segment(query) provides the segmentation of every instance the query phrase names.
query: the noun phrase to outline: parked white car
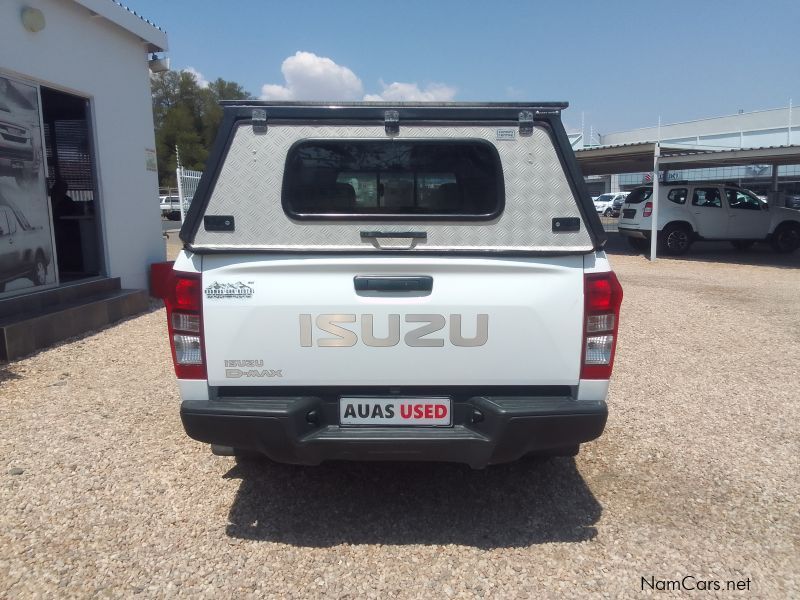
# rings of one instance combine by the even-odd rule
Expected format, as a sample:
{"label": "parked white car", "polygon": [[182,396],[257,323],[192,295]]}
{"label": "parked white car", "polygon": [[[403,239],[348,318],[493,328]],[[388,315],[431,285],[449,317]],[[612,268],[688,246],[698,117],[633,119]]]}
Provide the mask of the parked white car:
{"label": "parked white car", "polygon": [[[800,215],[797,211],[778,206],[772,207],[751,192],[735,185],[703,182],[673,182],[660,186],[657,230],[660,250],[666,254],[679,255],[687,252],[692,243],[699,240],[730,241],[737,249],[745,250],[757,242],[769,242],[777,252],[791,253],[800,247]],[[619,224],[619,232],[627,237],[633,247],[642,250],[649,245],[653,210],[652,187],[640,187],[631,192],[624,203]]]}
{"label": "parked white car", "polygon": [[630,192],[619,192],[615,193],[606,193],[599,196],[594,199],[594,205],[596,211],[600,216],[611,217],[619,216],[621,207],[629,193]]}

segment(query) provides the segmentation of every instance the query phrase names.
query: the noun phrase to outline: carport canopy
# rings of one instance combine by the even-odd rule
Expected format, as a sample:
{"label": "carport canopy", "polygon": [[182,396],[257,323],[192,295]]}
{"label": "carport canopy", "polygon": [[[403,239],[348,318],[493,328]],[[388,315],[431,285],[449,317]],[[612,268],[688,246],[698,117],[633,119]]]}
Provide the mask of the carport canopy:
{"label": "carport canopy", "polygon": [[[728,149],[708,149],[701,146],[694,146],[690,148],[657,142],[636,143],[579,149],[575,153],[583,175],[610,175],[641,172],[651,172],[657,174],[664,170],[708,168],[726,166],[746,166],[756,164],[767,164],[772,166],[772,190],[777,191],[778,175],[778,166],[800,164],[800,145],[789,145],[754,148]],[[656,175],[653,179],[653,205],[651,239],[651,260],[656,259],[658,200],[659,179]]]}

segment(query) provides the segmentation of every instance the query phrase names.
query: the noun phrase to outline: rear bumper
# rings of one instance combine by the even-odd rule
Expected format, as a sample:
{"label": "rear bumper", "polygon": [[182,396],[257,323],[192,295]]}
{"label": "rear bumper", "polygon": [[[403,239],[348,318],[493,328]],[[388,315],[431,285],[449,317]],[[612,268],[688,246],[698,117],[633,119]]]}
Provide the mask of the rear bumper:
{"label": "rear bumper", "polygon": [[278,462],[315,465],[327,460],[409,460],[459,462],[478,468],[491,464],[513,461],[528,453],[549,451],[572,447],[599,437],[603,431],[608,415],[605,401],[582,401],[561,397],[477,396],[453,403],[453,426],[444,428],[407,427],[401,428],[379,427],[342,428],[338,424],[338,404],[315,396],[291,396],[252,399],[186,400],[181,404],[181,419],[189,437],[202,442],[260,452]]}

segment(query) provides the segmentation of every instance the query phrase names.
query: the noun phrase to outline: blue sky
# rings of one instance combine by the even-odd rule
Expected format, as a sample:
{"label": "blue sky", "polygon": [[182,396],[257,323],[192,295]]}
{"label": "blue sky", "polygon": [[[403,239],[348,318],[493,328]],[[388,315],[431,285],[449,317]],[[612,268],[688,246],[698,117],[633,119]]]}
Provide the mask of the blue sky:
{"label": "blue sky", "polygon": [[789,97],[800,106],[800,53],[798,45],[799,0],[726,1],[718,0],[556,2],[352,1],[271,2],[252,0],[201,2],[190,0],[122,0],[126,5],[168,31],[172,68],[193,68],[206,79],[221,77],[241,83],[252,95],[283,99],[357,99],[382,97],[388,99],[521,100],[566,100],[571,104],[563,119],[569,128],[578,129],[584,112],[587,135],[590,125],[603,133],[656,124],[659,114],[665,123],[788,105]]}

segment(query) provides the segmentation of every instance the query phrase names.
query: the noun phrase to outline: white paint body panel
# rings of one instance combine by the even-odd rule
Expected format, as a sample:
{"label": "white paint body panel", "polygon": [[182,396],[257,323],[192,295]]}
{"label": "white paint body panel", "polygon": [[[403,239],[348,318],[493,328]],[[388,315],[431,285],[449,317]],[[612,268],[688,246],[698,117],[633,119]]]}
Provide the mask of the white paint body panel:
{"label": "white paint body panel", "polygon": [[[253,289],[252,297],[228,298],[204,298],[203,311],[208,379],[211,386],[436,385],[579,385],[583,306],[584,256],[574,256],[502,259],[402,257],[279,258],[262,255],[224,255],[206,255],[202,257],[203,287],[241,283]],[[358,334],[359,341],[350,347],[318,347],[318,338],[331,336],[314,328],[313,347],[301,346],[300,314],[356,314],[357,323],[342,325]],[[426,275],[434,278],[431,295],[376,294],[368,296],[356,294],[353,279],[354,275]],[[408,314],[440,314],[446,316],[447,328],[426,338],[443,338],[443,347],[412,347],[405,344],[404,334],[420,325],[403,322]],[[364,313],[374,315],[374,336],[387,336],[390,314],[400,315],[401,338],[397,346],[373,347],[363,344],[361,328]],[[478,313],[488,315],[488,338],[484,346],[454,347],[447,335],[455,313],[463,316],[463,337],[475,336]],[[280,375],[227,378],[225,361],[263,361],[256,368],[239,370],[280,371]],[[176,265],[192,268],[194,263],[185,256]]]}

